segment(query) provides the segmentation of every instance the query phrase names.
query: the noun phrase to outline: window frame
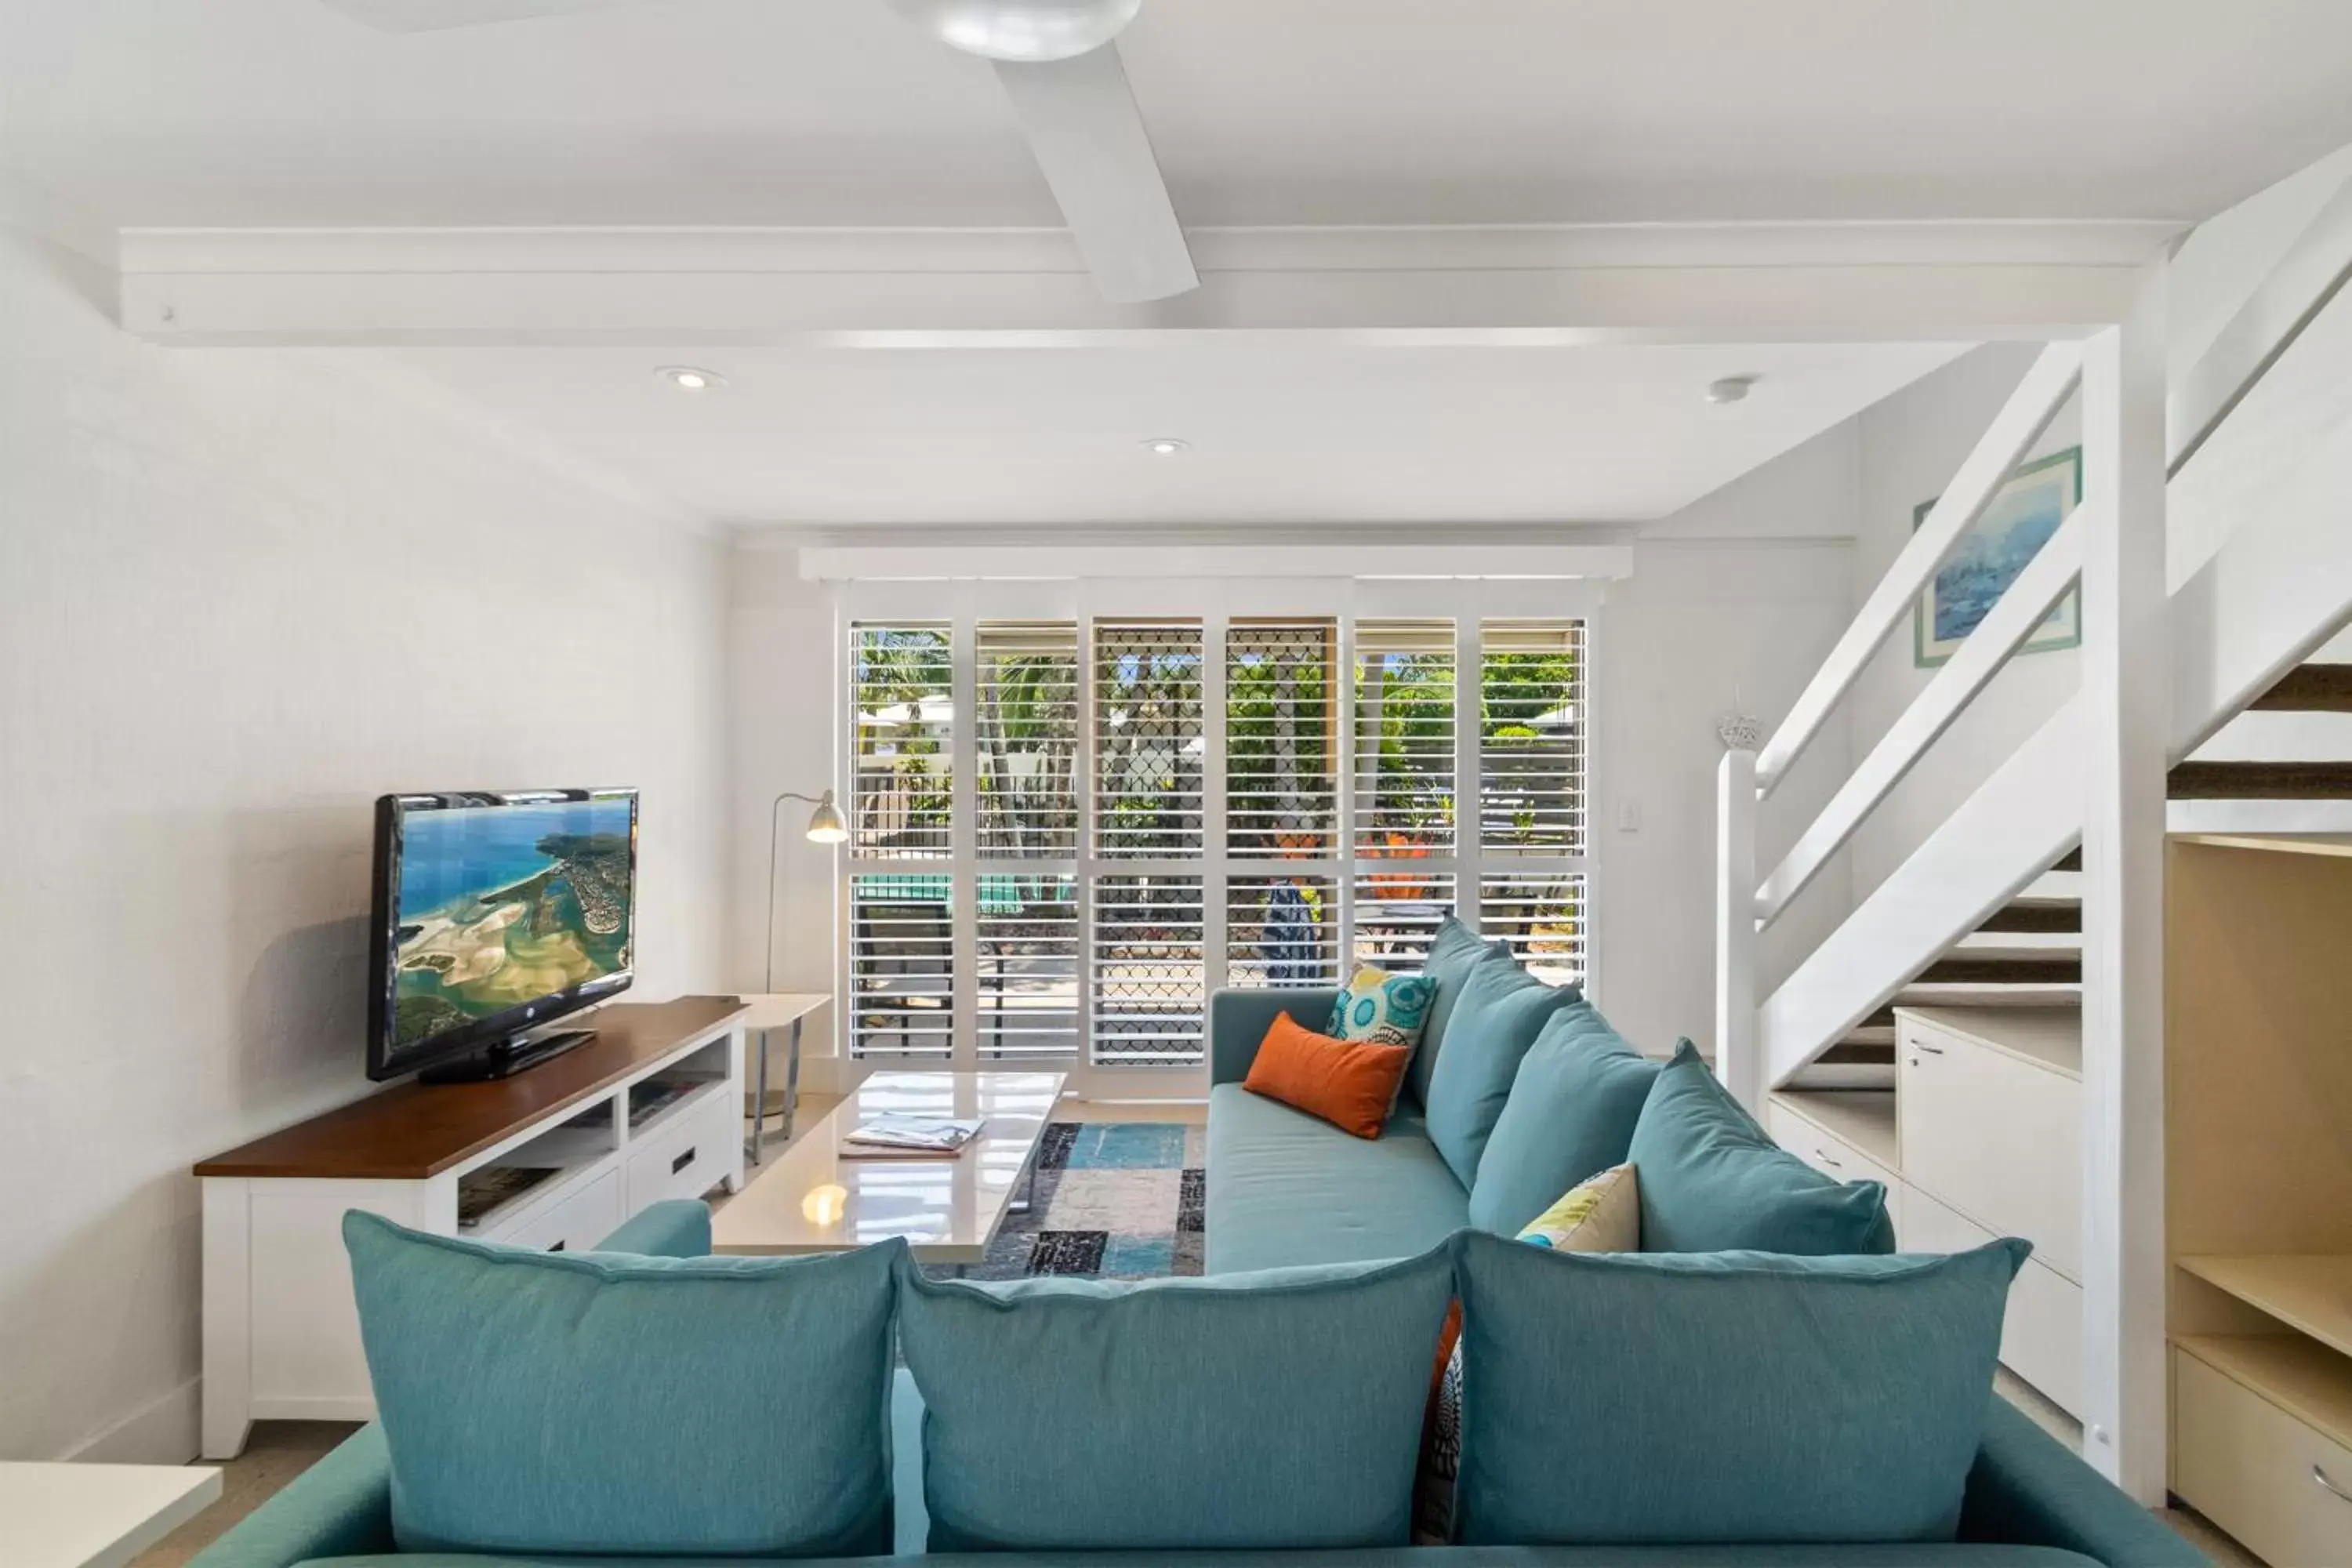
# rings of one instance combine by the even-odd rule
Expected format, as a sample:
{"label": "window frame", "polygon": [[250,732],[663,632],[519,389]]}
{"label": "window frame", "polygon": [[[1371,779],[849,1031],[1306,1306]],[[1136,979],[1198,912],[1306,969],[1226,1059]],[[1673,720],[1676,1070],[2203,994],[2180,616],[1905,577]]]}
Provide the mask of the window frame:
{"label": "window frame", "polygon": [[[856,1023],[848,1005],[835,1008],[835,1050],[854,1069],[1066,1070],[1073,1091],[1107,1099],[1197,1098],[1206,1093],[1205,998],[1228,984],[1231,904],[1234,881],[1281,874],[1329,878],[1339,901],[1334,917],[1342,976],[1358,966],[1358,881],[1380,865],[1357,854],[1355,629],[1358,619],[1452,619],[1455,625],[1454,846],[1451,855],[1415,862],[1454,876],[1449,908],[1480,926],[1482,879],[1512,873],[1580,877],[1583,985],[1598,1001],[1604,973],[1595,917],[1602,889],[1599,698],[1605,580],[1597,578],[1235,579],[999,581],[844,581],[834,584],[836,702],[848,710],[835,726],[834,783],[846,799],[855,763],[856,700],[845,667],[855,622],[947,622],[950,628],[952,808],[948,858],[909,862],[860,858],[848,845],[834,851],[836,994],[850,997],[854,878],[903,868],[950,877],[954,1026],[949,1058],[909,1058],[852,1055]],[[1228,839],[1227,692],[1231,627],[1235,621],[1327,617],[1336,622],[1337,795],[1330,854],[1299,860],[1232,853]],[[1202,731],[1202,856],[1192,859],[1100,856],[1096,838],[1096,624],[1106,620],[1196,622],[1201,628]],[[1583,852],[1574,855],[1486,854],[1480,834],[1481,620],[1581,619]],[[1076,856],[1066,859],[992,858],[979,851],[978,626],[982,622],[1071,620],[1077,628]],[[1093,892],[1097,878],[1141,873],[1202,877],[1202,1029],[1201,1058],[1175,1067],[1097,1062],[1089,1036],[1095,1001]],[[1076,1037],[1071,1057],[993,1058],[981,1056],[978,879],[1017,867],[1024,874],[1076,878]]]}

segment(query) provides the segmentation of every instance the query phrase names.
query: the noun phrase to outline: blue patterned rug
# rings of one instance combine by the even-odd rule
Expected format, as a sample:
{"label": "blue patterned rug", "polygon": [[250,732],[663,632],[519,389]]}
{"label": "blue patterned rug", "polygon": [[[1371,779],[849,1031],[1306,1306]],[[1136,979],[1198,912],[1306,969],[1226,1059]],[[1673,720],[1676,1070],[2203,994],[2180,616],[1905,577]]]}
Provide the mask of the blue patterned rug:
{"label": "blue patterned rug", "polygon": [[938,1271],[977,1279],[1004,1279],[1047,1274],[1129,1279],[1202,1273],[1204,1127],[1174,1123],[1053,1122],[1041,1138],[1029,1211],[1008,1215],[982,1264]]}

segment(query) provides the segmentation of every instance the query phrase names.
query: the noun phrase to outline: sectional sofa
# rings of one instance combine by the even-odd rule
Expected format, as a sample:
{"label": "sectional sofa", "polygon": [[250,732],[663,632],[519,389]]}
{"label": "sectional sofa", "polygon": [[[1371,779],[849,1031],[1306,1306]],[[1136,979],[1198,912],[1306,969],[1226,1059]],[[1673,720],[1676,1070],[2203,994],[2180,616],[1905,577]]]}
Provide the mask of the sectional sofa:
{"label": "sectional sofa", "polygon": [[[1387,1546],[1342,1550],[1261,1550],[1215,1538],[1217,1521],[1180,1517],[1180,1548],[1118,1552],[1018,1550],[927,1552],[932,1523],[926,1509],[926,1408],[912,1374],[902,1366],[891,1380],[883,1522],[898,1555],[974,1568],[1231,1568],[1294,1563],[1307,1568],[1601,1568],[1654,1565],[1856,1568],[2189,1568],[2206,1560],[2002,1400],[1990,1400],[1968,1461],[1979,1384],[1960,1383],[1940,1425],[1952,1438],[1947,1487],[1966,1469],[1954,1540],[1912,1540],[1900,1543],[1743,1544],[1702,1537],[1694,1544]],[[1538,1341],[1559,1318],[1557,1296],[1531,1307],[1493,1294],[1494,1267],[1600,1270],[1577,1283],[1655,1289],[1658,1280],[1610,1279],[1633,1261],[1595,1260],[1590,1265],[1469,1234],[1473,1198],[1429,1139],[1421,1087],[1408,1089],[1381,1137],[1365,1141],[1242,1089],[1241,1080],[1274,1013],[1286,1009],[1312,1023],[1328,1013],[1335,993],[1220,994],[1211,1005],[1212,1092],[1206,1203],[1210,1272],[1223,1277],[1281,1266],[1288,1281],[1317,1272],[1289,1266],[1321,1263],[1345,1277],[1372,1259],[1402,1259],[1383,1271],[1452,1268],[1465,1306],[1465,1335],[1493,1311],[1534,1321]],[[1193,1344],[1189,1355],[1155,1356],[1159,1335],[1131,1332],[1087,1342],[1014,1340],[1009,1356],[962,1357],[964,1368],[995,1360],[998,1394],[1030,1399],[1027,1380],[1036,1380],[1042,1420],[1104,1386],[1118,1356],[1130,1379],[1139,1360],[1159,1394],[1093,1414],[1153,1456],[1140,1468],[1100,1469],[1089,1448],[1061,1483],[985,1491],[979,1504],[1024,1531],[1069,1501],[1099,1514],[1150,1504],[1161,1434],[1182,1432],[1228,1466],[1244,1455],[1236,1485],[1247,1490],[1248,1433],[1215,1436],[1183,1409],[1202,1363],[1225,1359],[1217,1346],[1253,1343],[1262,1376],[1289,1378],[1292,1362],[1320,1362],[1326,1381],[1300,1391],[1311,1404],[1365,1369],[1403,1370],[1415,1413],[1430,1372],[1425,1350],[1418,1372],[1355,1353],[1351,1340],[1302,1355],[1298,1341],[1230,1333]],[[380,1425],[356,1435],[195,1559],[195,1568],[650,1568],[652,1563],[774,1563],[769,1558],[402,1552],[394,1534],[391,1451]],[[1791,1453],[1779,1426],[1737,1414],[1750,1404],[1769,1407],[1788,1390],[1737,1389],[1748,1361],[1726,1362],[1719,1342],[1713,1369],[1680,1378],[1685,1408],[1706,1413],[1702,1448],[1715,1452],[1726,1436],[1714,1422],[1743,1422],[1750,1452]],[[1653,1371],[1693,1360],[1698,1339],[1656,1330],[1657,1317],[1635,1310],[1596,1342],[1622,1386],[1634,1368],[1633,1412],[1649,1419]],[[692,1258],[709,1251],[709,1216],[700,1204],[671,1203],[649,1209],[603,1243],[601,1254]],[[916,1298],[961,1291],[966,1313],[1017,1312],[1019,1298],[993,1299],[991,1287],[925,1285],[901,1263],[895,1291],[914,1376],[925,1372]],[[1555,1374],[1523,1432],[1557,1428],[1560,1393],[1592,1382],[1594,1342],[1580,1356],[1541,1355],[1515,1363]],[[1720,1478],[1635,1478],[1648,1488],[1632,1515],[1654,1534],[1684,1529],[1685,1490],[1717,1484]],[[1842,1467],[1828,1479],[1852,1495],[1882,1484],[1873,1461]],[[1696,1289],[1748,1289],[1700,1259],[1689,1268]],[[1517,1496],[1575,1483],[1542,1460]],[[1989,1377],[2003,1272],[1991,1291],[1980,1377]],[[691,1431],[711,1417],[657,1405],[660,1424]],[[970,1486],[945,1470],[950,1499],[970,1517],[975,1502]],[[1065,1304],[1116,1296],[1116,1287],[1065,1287]],[[1889,1281],[1919,1260],[1876,1258]],[[1810,1482],[1824,1479],[1824,1467],[1800,1458],[1796,1468]],[[1331,1482],[1343,1489],[1368,1483],[1343,1466]],[[1880,1363],[1900,1383],[1906,1369],[1880,1345]],[[1226,1304],[1259,1288],[1250,1281],[1232,1280]],[[1613,1429],[1596,1435],[1601,1449],[1623,1447]],[[869,1557],[797,1559],[803,1563],[873,1562]],[[1860,1323],[1882,1323],[1874,1303],[1864,1303]],[[420,1279],[410,1300],[431,1297],[438,1287]],[[1472,1296],[1478,1256],[1490,1271]],[[1881,1382],[1857,1376],[1875,1404]],[[584,1258],[557,1267],[576,1272],[593,1267]],[[997,1472],[1026,1478],[1025,1462]],[[1510,1394],[1490,1386],[1489,1408]],[[928,1436],[935,1447],[941,1437],[935,1415]]]}

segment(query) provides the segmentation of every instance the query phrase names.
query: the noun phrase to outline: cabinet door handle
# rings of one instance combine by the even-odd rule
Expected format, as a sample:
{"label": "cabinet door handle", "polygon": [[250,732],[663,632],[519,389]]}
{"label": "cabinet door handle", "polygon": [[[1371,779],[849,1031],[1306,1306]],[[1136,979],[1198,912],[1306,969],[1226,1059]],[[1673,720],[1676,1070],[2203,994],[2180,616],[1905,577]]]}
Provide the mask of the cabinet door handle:
{"label": "cabinet door handle", "polygon": [[1843,1169],[1842,1163],[1828,1155],[1825,1151],[1817,1147],[1816,1151],[1817,1158],[1822,1163],[1835,1169]]}
{"label": "cabinet door handle", "polygon": [[2348,1494],[2334,1483],[2320,1466],[2315,1464],[2312,1468],[2312,1479],[2323,1490],[2342,1500],[2352,1502],[2352,1494]]}
{"label": "cabinet door handle", "polygon": [[1930,1054],[1939,1056],[1945,1053],[1943,1048],[1921,1042],[1914,1042],[1912,1048]]}
{"label": "cabinet door handle", "polygon": [[693,1162],[697,1152],[694,1147],[690,1146],[673,1160],[670,1169],[674,1174],[682,1172]]}

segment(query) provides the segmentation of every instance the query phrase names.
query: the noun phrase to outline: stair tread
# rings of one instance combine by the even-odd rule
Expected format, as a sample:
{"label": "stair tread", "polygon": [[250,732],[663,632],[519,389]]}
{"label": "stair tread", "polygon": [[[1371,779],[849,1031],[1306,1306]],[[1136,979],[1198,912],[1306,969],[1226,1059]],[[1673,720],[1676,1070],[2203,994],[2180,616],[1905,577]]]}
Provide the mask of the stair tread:
{"label": "stair tread", "polygon": [[2178,763],[2168,774],[2168,794],[2171,799],[2301,799],[2311,800],[2352,798],[2352,762],[2189,762]]}
{"label": "stair tread", "polygon": [[2249,706],[2255,710],[2352,712],[2352,665],[2305,664],[2288,671],[2278,682]]}
{"label": "stair tread", "polygon": [[1988,926],[1961,938],[1952,952],[1976,957],[2015,955],[2028,958],[2053,955],[2080,956],[2083,935],[2078,928],[1994,930]]}
{"label": "stair tread", "polygon": [[1894,1005],[1898,1007],[1929,1006],[2040,1007],[2081,1005],[2081,983],[1990,984],[1914,982],[1898,994]]}

